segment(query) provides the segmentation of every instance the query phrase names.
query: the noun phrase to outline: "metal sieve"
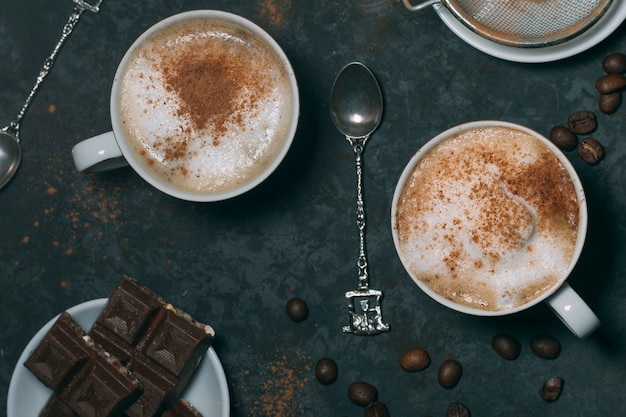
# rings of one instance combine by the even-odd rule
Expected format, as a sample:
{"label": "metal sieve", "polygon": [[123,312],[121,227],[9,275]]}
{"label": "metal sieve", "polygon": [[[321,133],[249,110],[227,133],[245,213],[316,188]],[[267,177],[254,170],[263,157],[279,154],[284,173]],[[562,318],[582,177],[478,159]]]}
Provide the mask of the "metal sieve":
{"label": "metal sieve", "polygon": [[416,5],[411,4],[411,0],[403,0],[404,5],[410,10],[417,11],[429,6],[445,6],[452,14],[457,19],[474,32],[482,37],[504,45],[522,48],[540,48],[564,42],[579,35],[591,27],[602,17],[612,4],[613,0],[429,0]]}

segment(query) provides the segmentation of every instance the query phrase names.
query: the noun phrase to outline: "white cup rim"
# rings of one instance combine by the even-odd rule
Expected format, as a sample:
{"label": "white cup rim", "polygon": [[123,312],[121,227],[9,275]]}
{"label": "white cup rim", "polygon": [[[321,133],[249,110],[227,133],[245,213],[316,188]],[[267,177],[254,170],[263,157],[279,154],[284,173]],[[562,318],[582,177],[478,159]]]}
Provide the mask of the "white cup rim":
{"label": "white cup rim", "polygon": [[[188,11],[176,14],[159,21],[145,31],[136,39],[125,53],[117,68],[111,91],[110,109],[113,133],[124,157],[130,166],[146,181],[157,189],[169,195],[183,200],[199,202],[212,202],[230,199],[245,193],[256,187],[271,175],[281,163],[291,147],[297,130],[300,110],[298,86],[294,71],[289,60],[281,47],[266,31],[256,24],[245,18],[228,12],[217,10],[202,9]],[[189,191],[171,186],[157,176],[148,171],[124,138],[124,132],[117,98],[119,89],[125,68],[134,50],[150,36],[163,28],[183,21],[197,19],[213,19],[225,21],[241,27],[255,34],[273,50],[279,58],[289,79],[290,88],[292,93],[292,117],[288,133],[284,143],[272,162],[267,167],[251,180],[227,191],[206,193]]]}
{"label": "white cup rim", "polygon": [[[552,142],[536,131],[515,123],[496,120],[481,120],[463,123],[443,131],[426,142],[411,158],[405,167],[397,183],[394,193],[391,209],[391,225],[392,235],[396,252],[405,270],[418,287],[432,299],[449,308],[466,314],[478,316],[503,316],[513,314],[525,310],[542,302],[555,293],[567,279],[576,265],[582,251],[586,237],[588,218],[586,199],[583,187],[578,174],[569,160]],[[426,154],[441,142],[459,133],[489,126],[503,127],[520,130],[529,134],[543,142],[557,157],[566,169],[574,185],[579,202],[579,224],[576,243],[572,259],[567,271],[553,287],[534,299],[522,305],[509,309],[497,311],[483,310],[456,303],[439,294],[413,275],[407,262],[402,258],[396,225],[398,200],[413,169],[422,158]]]}

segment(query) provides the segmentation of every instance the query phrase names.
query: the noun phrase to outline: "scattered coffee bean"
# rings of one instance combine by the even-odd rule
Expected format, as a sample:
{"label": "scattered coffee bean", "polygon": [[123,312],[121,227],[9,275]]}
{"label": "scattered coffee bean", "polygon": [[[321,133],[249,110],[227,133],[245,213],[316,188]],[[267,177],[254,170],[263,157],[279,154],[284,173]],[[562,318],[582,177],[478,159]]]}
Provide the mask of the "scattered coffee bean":
{"label": "scattered coffee bean", "polygon": [[553,337],[548,335],[538,335],[532,338],[530,346],[532,351],[538,356],[544,359],[553,359],[559,356],[561,350],[561,346],[559,341]]}
{"label": "scattered coffee bean", "polygon": [[578,142],[578,138],[571,130],[566,127],[562,126],[557,126],[552,128],[550,132],[550,140],[560,149],[564,151],[571,151],[577,148]]}
{"label": "scattered coffee bean", "polygon": [[366,417],[389,417],[390,415],[388,410],[385,404],[381,402],[375,402],[368,405],[365,410],[364,415]]}
{"label": "scattered coffee bean", "polygon": [[443,362],[439,369],[438,375],[438,379],[439,383],[442,387],[450,389],[456,386],[460,380],[462,372],[462,367],[460,363],[456,360],[450,359]]}
{"label": "scattered coffee bean", "polygon": [[513,360],[517,359],[520,354],[521,350],[521,345],[519,341],[511,335],[500,333],[495,336],[492,340],[492,346],[495,351],[503,358],[509,360]]}
{"label": "scattered coffee bean", "polygon": [[338,373],[338,369],[336,363],[332,359],[328,358],[323,358],[318,361],[316,365],[315,372],[316,377],[321,384],[327,385],[332,384],[337,379]]}
{"label": "scattered coffee bean", "polygon": [[606,94],[600,94],[598,103],[600,111],[606,114],[611,114],[617,111],[621,105],[622,101],[622,91],[617,91],[612,93]]}
{"label": "scattered coffee bean", "polygon": [[304,300],[299,298],[295,297],[288,300],[286,308],[288,316],[295,322],[301,322],[307,318],[308,314],[308,309],[307,305]]}
{"label": "scattered coffee bean", "polygon": [[469,409],[463,404],[458,402],[453,402],[448,406],[446,414],[446,417],[469,417],[470,415]]}
{"label": "scattered coffee bean", "polygon": [[622,73],[626,72],[626,55],[621,53],[614,53],[605,57],[602,64],[604,71],[608,73]]}
{"label": "scattered coffee bean", "polygon": [[621,74],[612,73],[604,75],[597,80],[595,84],[596,90],[601,94],[607,94],[615,92],[620,90],[626,87],[626,78]]}
{"label": "scattered coffee bean", "polygon": [[587,163],[591,165],[597,164],[604,156],[604,147],[595,139],[590,137],[582,140],[578,145],[577,150],[580,157]]}
{"label": "scattered coffee bean", "polygon": [[560,395],[562,391],[564,380],[559,377],[553,377],[546,380],[542,387],[540,391],[540,395],[542,399],[549,402],[557,400]]}
{"label": "scattered coffee bean", "polygon": [[430,357],[427,351],[423,349],[419,348],[415,348],[407,351],[402,356],[400,360],[400,365],[402,369],[409,372],[413,372],[420,371],[426,368],[430,363]]}
{"label": "scattered coffee bean", "polygon": [[597,128],[597,124],[595,115],[591,111],[585,110],[580,110],[582,111],[577,111],[571,114],[568,119],[568,126],[571,131],[576,134],[587,134],[593,132]]}
{"label": "scattered coffee bean", "polygon": [[377,401],[378,397],[378,392],[377,388],[370,384],[366,382],[361,381],[357,381],[350,384],[348,392],[348,396],[351,401],[356,404],[364,407],[368,405]]}

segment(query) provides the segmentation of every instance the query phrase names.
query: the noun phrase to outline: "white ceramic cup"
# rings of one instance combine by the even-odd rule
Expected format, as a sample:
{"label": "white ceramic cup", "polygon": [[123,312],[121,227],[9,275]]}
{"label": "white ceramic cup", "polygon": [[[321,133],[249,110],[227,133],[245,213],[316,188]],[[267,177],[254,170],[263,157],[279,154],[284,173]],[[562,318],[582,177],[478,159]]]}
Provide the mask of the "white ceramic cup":
{"label": "white ceramic cup", "polygon": [[[436,136],[429,141],[411,158],[400,177],[393,198],[391,212],[391,225],[394,244],[399,257],[407,272],[422,291],[439,303],[451,309],[467,314],[481,316],[502,316],[516,313],[527,309],[541,302],[545,301],[561,320],[576,336],[583,338],[589,335],[600,325],[600,321],[590,308],[576,292],[569,286],[566,280],[575,266],[583,249],[587,229],[588,215],[584,191],[578,175],[569,161],[562,152],[547,139],[538,133],[523,126],[507,122],[489,120],[465,123],[449,129]],[[414,168],[428,152],[447,139],[464,131],[488,126],[497,126],[519,130],[533,136],[545,144],[556,156],[568,172],[575,188],[579,206],[579,219],[577,236],[573,255],[566,273],[561,276],[557,284],[542,294],[522,305],[512,308],[498,311],[484,310],[456,303],[436,292],[414,275],[411,271],[408,260],[403,259],[397,228],[397,212],[399,200],[403,190]]]}
{"label": "white ceramic cup", "polygon": [[[72,151],[74,163],[78,171],[95,172],[110,170],[129,165],[145,180],[159,190],[171,196],[190,201],[207,202],[225,200],[247,192],[265,180],[280,164],[289,150],[296,132],[299,116],[299,93],[295,74],[288,59],[276,41],[260,27],[246,19],[230,13],[213,10],[194,10],[169,17],[157,23],[146,31],[133,43],[120,62],[112,86],[110,104],[112,131],[84,140],[75,145]],[[270,161],[251,178],[226,190],[211,192],[196,192],[173,186],[163,178],[153,173],[132,148],[124,128],[119,96],[123,77],[128,63],[136,49],[155,33],[174,24],[196,19],[205,19],[222,21],[250,32],[272,49],[278,58],[290,85],[291,102],[289,127],[286,131],[286,137],[279,151],[275,153]]]}

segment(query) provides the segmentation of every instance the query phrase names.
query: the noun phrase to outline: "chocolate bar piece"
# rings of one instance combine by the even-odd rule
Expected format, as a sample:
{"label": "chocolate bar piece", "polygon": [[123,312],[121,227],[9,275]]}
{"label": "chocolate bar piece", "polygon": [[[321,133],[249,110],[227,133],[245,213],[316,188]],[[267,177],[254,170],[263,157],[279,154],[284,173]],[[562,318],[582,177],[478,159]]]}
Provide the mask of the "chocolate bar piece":
{"label": "chocolate bar piece", "polygon": [[182,380],[186,380],[195,370],[215,337],[214,331],[210,326],[198,322],[186,313],[177,310],[169,304],[166,308],[161,309],[142,340],[140,346],[142,353]]}
{"label": "chocolate bar piece", "polygon": [[86,342],[87,338],[84,332],[67,312],[63,312],[55,322],[49,331],[31,354],[24,364],[45,386],[53,390],[57,390],[63,386],[94,354],[91,348]]}
{"label": "chocolate bar piece", "polygon": [[202,417],[201,413],[192,406],[187,400],[181,399],[170,409],[163,413],[161,417]]}
{"label": "chocolate bar piece", "polygon": [[60,397],[81,417],[111,417],[119,415],[131,405],[139,395],[141,391],[141,384],[118,360],[105,353],[101,352],[73,378],[61,392]]}
{"label": "chocolate bar piece", "polygon": [[39,417],[79,417],[68,405],[55,394],[53,394],[48,401],[39,415]]}
{"label": "chocolate bar piece", "polygon": [[95,321],[88,333],[94,342],[98,344],[107,352],[118,359],[122,364],[127,365],[133,356],[134,348],[124,340],[98,322]]}
{"label": "chocolate bar piece", "polygon": [[140,355],[136,355],[132,361],[130,369],[134,376],[138,378],[143,387],[143,392],[135,402],[130,406],[126,412],[127,417],[151,417],[159,415],[165,408],[169,408],[174,403],[176,394],[175,390],[179,383],[179,379],[151,361],[151,360]]}
{"label": "chocolate bar piece", "polygon": [[124,276],[110,297],[108,302],[104,309],[96,321],[111,331],[130,345],[134,345],[139,339],[153,317],[161,307],[165,304],[164,300],[153,291],[146,287],[139,285],[135,279]]}

